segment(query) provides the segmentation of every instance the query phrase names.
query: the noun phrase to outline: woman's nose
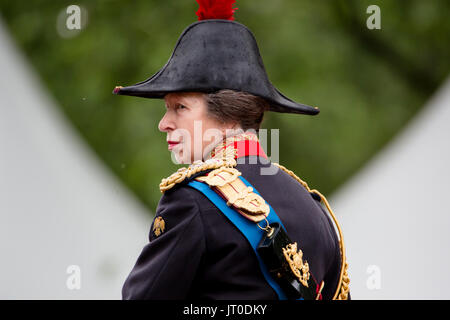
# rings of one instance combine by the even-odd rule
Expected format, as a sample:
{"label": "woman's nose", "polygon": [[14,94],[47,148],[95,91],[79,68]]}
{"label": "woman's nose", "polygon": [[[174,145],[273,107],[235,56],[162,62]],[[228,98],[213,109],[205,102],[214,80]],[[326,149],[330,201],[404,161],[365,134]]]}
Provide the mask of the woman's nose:
{"label": "woman's nose", "polygon": [[168,111],[167,110],[163,117],[160,121],[158,127],[158,129],[162,132],[168,132],[175,129],[175,126],[173,121]]}

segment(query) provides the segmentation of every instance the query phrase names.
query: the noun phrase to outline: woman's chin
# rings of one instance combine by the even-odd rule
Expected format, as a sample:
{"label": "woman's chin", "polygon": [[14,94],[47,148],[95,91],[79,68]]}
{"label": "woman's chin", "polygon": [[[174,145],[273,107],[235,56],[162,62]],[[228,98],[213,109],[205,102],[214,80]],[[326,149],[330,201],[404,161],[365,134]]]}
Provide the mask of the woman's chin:
{"label": "woman's chin", "polygon": [[172,156],[172,160],[177,164],[189,164],[191,163],[190,159],[186,159],[185,154],[184,156],[183,149],[181,148],[177,148],[177,146],[171,150]]}

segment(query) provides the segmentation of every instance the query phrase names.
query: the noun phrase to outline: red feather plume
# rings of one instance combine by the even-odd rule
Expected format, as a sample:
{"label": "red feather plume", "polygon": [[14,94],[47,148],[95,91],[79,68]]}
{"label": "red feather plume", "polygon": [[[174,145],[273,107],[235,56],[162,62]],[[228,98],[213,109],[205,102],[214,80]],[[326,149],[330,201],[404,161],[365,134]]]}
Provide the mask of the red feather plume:
{"label": "red feather plume", "polygon": [[197,10],[196,15],[198,16],[198,20],[219,19],[234,20],[233,13],[239,8],[234,8],[232,7],[236,0],[196,0],[199,5],[199,9]]}

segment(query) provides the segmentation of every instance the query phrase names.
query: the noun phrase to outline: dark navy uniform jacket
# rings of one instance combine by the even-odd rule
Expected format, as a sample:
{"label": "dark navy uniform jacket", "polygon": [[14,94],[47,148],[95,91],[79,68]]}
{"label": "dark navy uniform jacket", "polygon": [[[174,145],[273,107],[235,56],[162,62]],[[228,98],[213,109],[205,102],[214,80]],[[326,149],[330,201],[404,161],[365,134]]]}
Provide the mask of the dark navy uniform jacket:
{"label": "dark navy uniform jacket", "polygon": [[[277,294],[264,278],[255,254],[247,240],[213,203],[200,192],[183,183],[165,192],[159,202],[156,215],[162,217],[165,222],[165,231],[158,236],[153,233],[153,223],[150,229],[149,242],[143,249],[133,269],[126,280],[122,290],[123,299],[259,299],[263,300],[278,299]],[[311,272],[319,284],[323,279],[325,284],[322,294],[324,299],[331,299],[335,293],[339,278],[341,263],[341,259],[338,239],[333,225],[324,208],[320,204],[304,187],[285,172],[260,157],[256,164],[249,164],[249,156],[245,156],[245,163],[240,159],[236,167],[261,195],[273,208],[283,223],[291,240],[296,241],[310,267]],[[261,168],[272,165],[277,174],[271,175],[261,175]]]}

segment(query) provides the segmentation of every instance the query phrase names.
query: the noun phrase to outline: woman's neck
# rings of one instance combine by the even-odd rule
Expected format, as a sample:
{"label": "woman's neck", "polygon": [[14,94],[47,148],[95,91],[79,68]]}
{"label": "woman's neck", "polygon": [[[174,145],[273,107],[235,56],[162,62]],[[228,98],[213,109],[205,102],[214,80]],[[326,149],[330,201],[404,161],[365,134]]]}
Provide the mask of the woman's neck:
{"label": "woman's neck", "polygon": [[234,144],[238,141],[251,140],[258,141],[258,137],[254,131],[232,130],[234,131],[223,137],[222,141],[217,144],[210,149],[206,154],[203,160],[207,160],[213,158],[222,158],[228,154],[230,154],[230,148],[234,149]]}

